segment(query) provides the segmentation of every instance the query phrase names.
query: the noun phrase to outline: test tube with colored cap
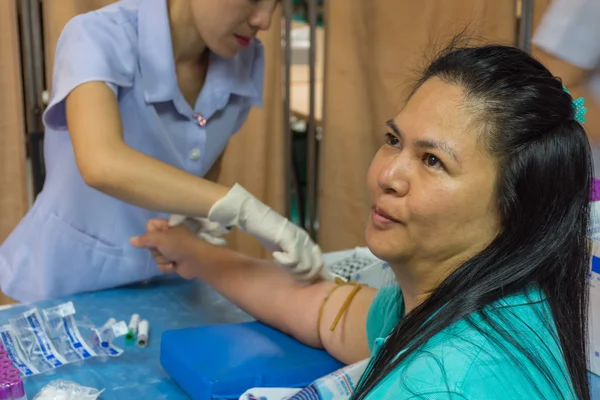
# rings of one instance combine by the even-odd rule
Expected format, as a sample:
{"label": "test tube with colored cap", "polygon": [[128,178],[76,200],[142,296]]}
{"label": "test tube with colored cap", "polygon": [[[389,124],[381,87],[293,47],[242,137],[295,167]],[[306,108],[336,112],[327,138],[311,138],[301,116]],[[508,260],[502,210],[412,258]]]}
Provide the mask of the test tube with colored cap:
{"label": "test tube with colored cap", "polygon": [[27,400],[27,398],[23,382],[21,378],[16,378],[18,379],[11,380],[11,395],[13,400]]}
{"label": "test tube with colored cap", "polygon": [[138,346],[143,348],[147,346],[148,342],[149,332],[149,324],[147,320],[143,320],[141,321],[140,321],[138,330],[137,341]]}
{"label": "test tube with colored cap", "polygon": [[11,400],[12,396],[11,389],[7,382],[3,381],[4,382],[0,382],[0,400]]}
{"label": "test tube with colored cap", "polygon": [[135,338],[138,331],[138,326],[140,322],[140,318],[139,314],[133,314],[131,317],[128,327],[128,331],[125,337],[126,341],[130,342],[134,341]]}

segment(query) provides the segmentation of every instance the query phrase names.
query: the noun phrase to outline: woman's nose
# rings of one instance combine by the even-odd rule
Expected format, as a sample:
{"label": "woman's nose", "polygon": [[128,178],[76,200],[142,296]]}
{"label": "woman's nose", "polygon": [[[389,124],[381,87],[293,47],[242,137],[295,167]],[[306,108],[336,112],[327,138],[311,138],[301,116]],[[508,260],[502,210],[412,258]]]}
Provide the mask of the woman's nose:
{"label": "woman's nose", "polygon": [[410,188],[408,176],[410,167],[407,160],[404,159],[401,154],[397,154],[387,161],[381,164],[381,168],[377,178],[379,187],[386,193],[398,196],[406,196]]}

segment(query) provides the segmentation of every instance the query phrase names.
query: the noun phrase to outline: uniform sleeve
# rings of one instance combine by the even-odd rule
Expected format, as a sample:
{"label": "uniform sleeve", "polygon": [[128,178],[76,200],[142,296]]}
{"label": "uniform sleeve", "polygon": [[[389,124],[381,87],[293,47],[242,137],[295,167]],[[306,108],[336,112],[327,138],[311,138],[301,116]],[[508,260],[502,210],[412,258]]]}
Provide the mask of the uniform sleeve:
{"label": "uniform sleeve", "polygon": [[368,311],[366,325],[368,345],[372,354],[377,339],[387,337],[400,320],[400,315],[402,307],[402,295],[398,286],[390,286],[379,289]]}
{"label": "uniform sleeve", "polygon": [[590,70],[594,69],[600,65],[600,22],[600,0],[554,0],[546,11],[533,39],[533,43],[547,52],[572,64],[583,69]]}
{"label": "uniform sleeve", "polygon": [[50,102],[43,116],[44,126],[56,129],[66,129],[65,100],[71,91],[81,84],[93,81],[101,81],[106,83],[116,95],[119,87],[130,87],[133,82],[137,55],[135,47],[124,26],[98,13],[89,13],[77,16],[68,22],[60,35],[56,49]]}

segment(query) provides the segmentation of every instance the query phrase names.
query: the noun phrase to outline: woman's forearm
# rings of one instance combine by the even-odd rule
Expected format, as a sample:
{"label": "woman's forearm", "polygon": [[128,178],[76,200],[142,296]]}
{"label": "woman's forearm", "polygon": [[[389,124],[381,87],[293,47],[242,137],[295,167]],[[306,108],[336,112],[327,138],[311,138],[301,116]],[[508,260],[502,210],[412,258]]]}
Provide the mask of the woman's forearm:
{"label": "woman's forearm", "polygon": [[336,284],[332,282],[320,282],[308,285],[297,282],[287,273],[272,262],[253,258],[222,248],[213,248],[209,256],[200,252],[196,255],[203,265],[197,269],[197,277],[209,284],[226,298],[261,322],[274,327],[310,346],[327,349],[333,356],[346,363],[356,362],[369,356],[366,338],[366,315],[376,291],[370,288],[361,289],[341,318],[334,332],[329,329],[352,289],[350,286],[340,288],[333,292],[324,307],[320,330],[317,332],[317,320],[321,306],[327,295]]}
{"label": "woman's forearm", "polygon": [[197,278],[209,284],[217,291],[230,301],[261,322],[274,327],[292,336],[313,347],[322,347],[316,332],[316,316],[315,309],[319,307],[324,294],[333,283],[325,282],[308,285],[296,281],[287,273],[270,261],[254,258],[222,248],[213,248],[209,258],[204,254],[197,254],[203,265],[198,270]]}

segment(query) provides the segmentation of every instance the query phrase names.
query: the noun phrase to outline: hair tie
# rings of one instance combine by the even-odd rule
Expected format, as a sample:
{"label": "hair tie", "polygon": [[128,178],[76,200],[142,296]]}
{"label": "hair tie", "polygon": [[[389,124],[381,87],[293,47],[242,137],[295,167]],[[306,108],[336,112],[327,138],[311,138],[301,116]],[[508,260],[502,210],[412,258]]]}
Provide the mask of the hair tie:
{"label": "hair tie", "polygon": [[[578,122],[582,124],[584,124],[586,120],[585,119],[585,115],[587,111],[587,109],[584,104],[584,98],[580,96],[577,100],[572,100],[572,105],[574,109],[575,113],[574,119]],[[563,90],[570,95],[571,95],[570,91],[563,85]]]}

